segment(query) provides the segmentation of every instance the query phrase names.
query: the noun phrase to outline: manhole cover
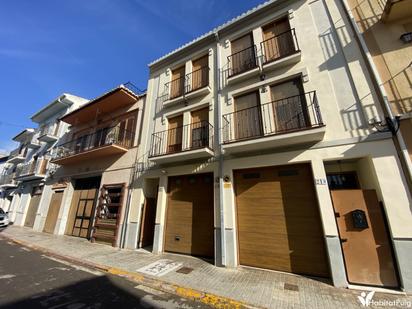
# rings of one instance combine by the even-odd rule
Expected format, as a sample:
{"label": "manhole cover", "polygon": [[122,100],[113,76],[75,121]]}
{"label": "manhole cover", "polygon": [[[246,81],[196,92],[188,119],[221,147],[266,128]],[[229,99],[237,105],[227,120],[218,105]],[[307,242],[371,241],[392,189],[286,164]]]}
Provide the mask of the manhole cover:
{"label": "manhole cover", "polygon": [[296,291],[300,291],[299,290],[298,286],[293,284],[285,283],[284,286],[284,290]]}
{"label": "manhole cover", "polygon": [[188,274],[192,272],[194,270],[191,268],[187,267],[183,267],[181,268],[176,271],[177,273]]}

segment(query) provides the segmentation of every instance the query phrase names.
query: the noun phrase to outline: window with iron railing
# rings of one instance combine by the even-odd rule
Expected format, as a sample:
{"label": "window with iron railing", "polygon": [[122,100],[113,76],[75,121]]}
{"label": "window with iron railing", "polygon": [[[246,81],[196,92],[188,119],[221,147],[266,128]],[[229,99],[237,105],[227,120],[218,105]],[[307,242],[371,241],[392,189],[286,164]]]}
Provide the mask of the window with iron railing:
{"label": "window with iron railing", "polygon": [[42,159],[35,159],[27,163],[23,164],[20,165],[17,174],[16,172],[16,177],[20,177],[30,175],[45,175],[47,170],[48,162],[49,164],[49,159],[45,158],[40,158]]}
{"label": "window with iron railing", "polygon": [[240,74],[252,69],[256,68],[258,65],[256,54],[257,56],[257,50],[255,45],[251,46],[239,51],[228,56],[228,77],[232,77],[232,76]]}
{"label": "window with iron railing", "polygon": [[149,156],[152,157],[175,153],[203,148],[213,149],[213,126],[207,120],[181,126],[152,134],[151,148]]}
{"label": "window with iron railing", "polygon": [[180,97],[184,95],[208,86],[209,86],[209,66],[204,66],[189,73],[183,76],[176,78],[169,82],[165,84],[165,99],[169,99],[169,100]]}
{"label": "window with iron railing", "polygon": [[285,133],[323,126],[323,123],[315,91],[305,93],[283,98],[266,103],[243,109],[223,115],[223,142],[228,143],[242,140],[251,139],[277,134]]}
{"label": "window with iron railing", "polygon": [[60,123],[58,120],[58,122],[47,124],[40,127],[39,134],[40,137],[45,135],[56,136],[58,135],[59,125],[60,127]]}
{"label": "window with iron railing", "polygon": [[295,31],[295,29],[290,29],[275,35],[261,42],[261,49],[263,52],[263,64],[265,64],[288,56],[298,52],[299,51],[299,47]]}

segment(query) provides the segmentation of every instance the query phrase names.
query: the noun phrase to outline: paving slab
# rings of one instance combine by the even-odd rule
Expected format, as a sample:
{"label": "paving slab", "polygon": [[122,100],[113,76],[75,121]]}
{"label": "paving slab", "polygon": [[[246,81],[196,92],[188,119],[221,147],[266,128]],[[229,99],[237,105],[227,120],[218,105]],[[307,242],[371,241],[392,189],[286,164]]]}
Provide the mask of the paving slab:
{"label": "paving slab", "polygon": [[[179,288],[190,292],[184,292],[189,296],[198,295],[199,291],[214,301],[212,295],[233,300],[232,305],[237,308],[239,304],[251,307],[270,308],[361,308],[358,298],[361,291],[333,287],[330,281],[273,271],[242,267],[236,268],[230,268],[216,267],[209,262],[195,257],[167,253],[161,254],[153,254],[142,249],[134,250],[120,249],[101,244],[92,243],[84,239],[67,236],[60,236],[37,232],[25,227],[11,226],[1,231],[0,236],[15,241],[31,244],[37,248],[71,259],[115,269],[120,274],[135,274],[137,278],[149,278],[153,284],[158,280],[160,287],[167,283],[173,286],[175,290],[183,292]],[[139,273],[139,269],[161,260],[169,260],[182,265],[185,269],[181,272],[177,269],[160,276],[152,276],[147,274]],[[376,292],[373,299],[377,301],[397,301],[412,305],[412,296],[404,293],[399,294]],[[215,307],[219,307],[217,301]]]}

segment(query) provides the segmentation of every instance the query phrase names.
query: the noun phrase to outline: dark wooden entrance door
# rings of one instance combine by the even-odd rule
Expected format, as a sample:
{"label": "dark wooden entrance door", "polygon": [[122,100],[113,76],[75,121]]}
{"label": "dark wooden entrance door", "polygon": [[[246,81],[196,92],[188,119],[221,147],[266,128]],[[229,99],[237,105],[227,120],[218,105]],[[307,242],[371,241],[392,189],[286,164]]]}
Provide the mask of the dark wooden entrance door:
{"label": "dark wooden entrance door", "polygon": [[331,193],[345,261],[348,279],[349,283],[390,287],[399,287],[397,276],[395,264],[392,253],[392,249],[386,226],[382,209],[375,190],[349,189],[331,190]]}
{"label": "dark wooden entrance door", "polygon": [[84,238],[90,238],[90,233],[94,219],[94,215],[100,182],[100,177],[94,177],[92,178],[80,179],[76,180],[75,189],[73,195],[72,203],[66,230],[66,234]]}
{"label": "dark wooden entrance door", "polygon": [[149,246],[153,244],[156,215],[157,199],[156,197],[146,197],[144,205],[142,212],[142,218],[141,231],[140,236],[139,247],[145,247]]}

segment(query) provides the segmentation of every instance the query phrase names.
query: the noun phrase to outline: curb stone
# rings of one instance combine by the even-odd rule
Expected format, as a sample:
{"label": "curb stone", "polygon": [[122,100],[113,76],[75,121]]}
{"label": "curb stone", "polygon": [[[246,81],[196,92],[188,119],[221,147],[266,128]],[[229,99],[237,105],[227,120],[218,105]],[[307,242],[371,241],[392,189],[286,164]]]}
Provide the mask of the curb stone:
{"label": "curb stone", "polygon": [[69,262],[81,266],[97,270],[114,275],[120,276],[157,290],[200,302],[215,308],[221,308],[228,309],[232,308],[239,309],[248,308],[253,309],[263,308],[259,307],[229,298],[193,289],[188,287],[182,286],[162,280],[150,277],[137,273],[128,271],[118,268],[90,262],[59,254],[43,247],[37,246],[28,242],[16,239],[8,235],[0,234],[0,238],[2,238],[13,242],[19,245],[41,252],[54,258]]}

